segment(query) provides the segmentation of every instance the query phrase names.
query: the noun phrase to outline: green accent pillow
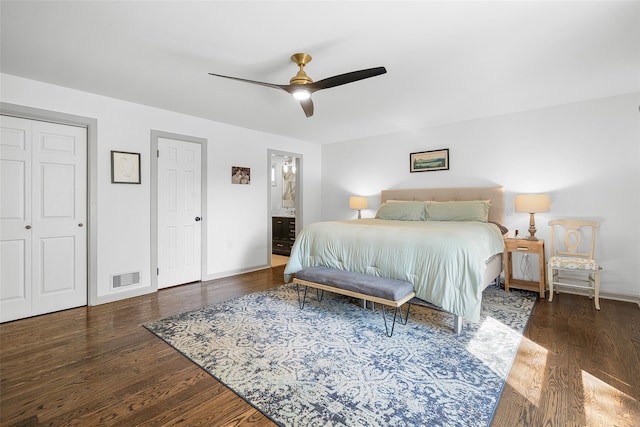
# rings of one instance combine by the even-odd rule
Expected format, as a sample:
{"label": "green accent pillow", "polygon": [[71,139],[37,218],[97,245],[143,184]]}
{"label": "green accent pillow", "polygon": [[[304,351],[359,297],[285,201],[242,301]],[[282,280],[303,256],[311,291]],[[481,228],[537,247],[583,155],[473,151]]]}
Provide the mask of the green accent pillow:
{"label": "green accent pillow", "polygon": [[395,201],[393,202],[388,202],[381,205],[376,214],[375,218],[378,219],[392,220],[411,221],[425,221],[427,218],[426,207],[426,203],[421,201]]}
{"label": "green accent pillow", "polygon": [[471,221],[488,222],[488,215],[490,204],[489,200],[480,200],[476,201],[454,201],[442,202],[432,201],[427,203],[427,219],[431,221]]}

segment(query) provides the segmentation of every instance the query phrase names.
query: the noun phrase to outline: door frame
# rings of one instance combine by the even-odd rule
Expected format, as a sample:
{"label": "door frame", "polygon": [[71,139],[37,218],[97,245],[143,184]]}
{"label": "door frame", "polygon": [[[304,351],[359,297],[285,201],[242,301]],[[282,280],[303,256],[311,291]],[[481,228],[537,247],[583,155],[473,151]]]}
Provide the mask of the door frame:
{"label": "door frame", "polygon": [[207,211],[207,139],[157,130],[151,129],[151,137],[150,185],[151,189],[150,200],[151,209],[150,234],[150,258],[151,266],[150,283],[152,291],[158,290],[158,204],[158,138],[171,139],[200,144],[201,146],[201,215],[202,219],[201,230],[201,257],[200,280],[207,275],[207,226],[208,222]]}
{"label": "door frame", "polygon": [[295,235],[297,236],[302,227],[303,209],[303,188],[302,184],[303,180],[303,155],[299,153],[268,149],[267,162],[267,219],[268,241],[267,265],[271,266],[272,246],[272,208],[271,204],[272,192],[271,178],[272,162],[272,156],[292,157],[296,159],[296,185],[295,214]]}
{"label": "door frame", "polygon": [[97,250],[97,217],[98,183],[97,174],[98,156],[97,131],[98,119],[87,117],[47,110],[15,104],[0,102],[0,114],[10,116],[39,121],[49,122],[87,128],[87,204],[86,208],[87,216],[87,269],[88,305],[96,305],[107,301],[101,301],[98,295]]}

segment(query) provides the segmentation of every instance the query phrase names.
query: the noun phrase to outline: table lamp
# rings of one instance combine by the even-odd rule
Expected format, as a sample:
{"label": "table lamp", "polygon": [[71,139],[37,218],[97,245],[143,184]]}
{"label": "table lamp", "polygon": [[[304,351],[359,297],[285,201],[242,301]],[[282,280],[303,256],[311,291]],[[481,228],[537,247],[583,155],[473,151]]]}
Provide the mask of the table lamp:
{"label": "table lamp", "polygon": [[367,209],[368,207],[368,200],[366,197],[356,196],[351,196],[349,200],[349,206],[351,209],[358,210],[358,219],[361,219],[361,210],[363,209]]}
{"label": "table lamp", "polygon": [[534,214],[541,212],[548,212],[550,208],[550,200],[547,194],[518,194],[515,199],[515,208],[516,212],[530,213],[529,233],[531,234],[526,239],[533,240],[538,240],[535,236],[536,230],[535,225]]}

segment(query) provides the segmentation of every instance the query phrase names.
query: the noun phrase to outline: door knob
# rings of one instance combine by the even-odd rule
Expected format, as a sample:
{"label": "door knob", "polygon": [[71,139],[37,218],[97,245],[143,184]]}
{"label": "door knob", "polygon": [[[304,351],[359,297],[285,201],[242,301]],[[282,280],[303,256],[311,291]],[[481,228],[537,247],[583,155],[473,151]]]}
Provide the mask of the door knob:
{"label": "door knob", "polygon": [[196,218],[195,216],[195,221],[201,221],[201,217],[197,216]]}
{"label": "door knob", "polygon": [[25,227],[27,230],[31,229],[31,226],[30,225],[26,225]]}
{"label": "door knob", "polygon": [[79,227],[83,227],[83,223],[79,223],[78,225]]}

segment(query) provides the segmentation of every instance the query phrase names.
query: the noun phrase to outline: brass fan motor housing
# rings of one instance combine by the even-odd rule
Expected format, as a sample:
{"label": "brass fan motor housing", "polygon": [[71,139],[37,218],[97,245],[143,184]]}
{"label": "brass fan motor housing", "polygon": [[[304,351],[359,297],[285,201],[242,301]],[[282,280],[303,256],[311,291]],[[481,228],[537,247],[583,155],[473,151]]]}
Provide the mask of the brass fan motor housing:
{"label": "brass fan motor housing", "polygon": [[299,85],[309,84],[313,83],[313,80],[307,76],[304,70],[305,65],[313,59],[309,54],[303,53],[297,53],[291,56],[291,60],[299,66],[300,68],[298,72],[295,76],[290,79],[290,84],[301,84]]}

